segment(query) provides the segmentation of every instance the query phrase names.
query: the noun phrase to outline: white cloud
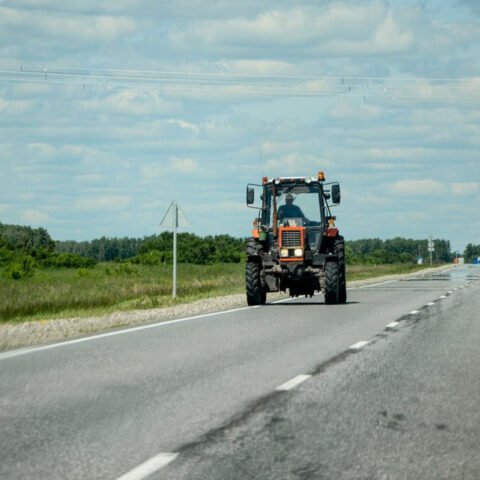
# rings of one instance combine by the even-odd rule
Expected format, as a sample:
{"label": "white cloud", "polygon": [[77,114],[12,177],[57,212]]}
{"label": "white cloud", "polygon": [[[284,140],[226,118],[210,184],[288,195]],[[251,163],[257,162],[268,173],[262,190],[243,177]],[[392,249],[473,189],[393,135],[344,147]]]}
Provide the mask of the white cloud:
{"label": "white cloud", "polygon": [[200,166],[199,161],[191,158],[171,157],[168,162],[162,161],[160,162],[147,164],[142,166],[140,171],[142,176],[143,177],[148,180],[168,177],[170,173],[175,172],[186,174],[190,174],[199,170]]}
{"label": "white cloud", "polygon": [[77,181],[83,184],[84,183],[88,184],[89,183],[96,183],[100,182],[105,179],[105,176],[100,174],[83,174],[81,175],[77,175],[73,178]]}
{"label": "white cloud", "polygon": [[22,217],[25,221],[33,224],[37,224],[37,225],[48,221],[50,219],[49,214],[38,210],[30,209],[29,209],[22,212]]}
{"label": "white cloud", "polygon": [[330,118],[338,120],[346,120],[365,121],[380,118],[384,110],[382,107],[369,104],[355,105],[350,102],[344,102],[339,103],[330,109],[327,114]]}
{"label": "white cloud", "polygon": [[413,196],[425,196],[438,195],[444,193],[446,189],[445,185],[439,182],[432,179],[412,180],[401,180],[397,182],[392,185],[392,191],[397,194]]}
{"label": "white cloud", "polygon": [[172,170],[187,174],[192,173],[199,169],[199,164],[196,160],[189,158],[172,158],[171,161],[170,167]]}
{"label": "white cloud", "polygon": [[41,156],[50,157],[56,154],[57,150],[58,149],[54,146],[46,143],[40,142],[35,142],[37,143],[33,143],[27,144],[27,150],[33,154],[39,155]]}
{"label": "white cloud", "polygon": [[[79,12],[84,12],[89,13],[96,10],[107,11],[123,11],[129,8],[140,7],[144,2],[144,0],[103,0],[100,2],[97,0],[82,0],[82,2],[70,2],[63,5],[62,11],[68,11],[72,13]],[[37,10],[49,10],[59,9],[58,0],[2,0],[2,2],[5,6],[16,7],[25,7]]]}
{"label": "white cloud", "polygon": [[476,182],[461,182],[457,183],[453,183],[451,186],[452,192],[455,196],[468,196],[473,195],[480,191],[480,183]]}
{"label": "white cloud", "polygon": [[200,126],[190,122],[180,119],[169,119],[168,118],[167,123],[171,125],[175,125],[185,130],[190,130],[197,134],[200,129]]}
{"label": "white cloud", "polygon": [[10,99],[0,98],[0,112],[6,115],[21,115],[26,113],[32,109],[34,105],[34,102],[27,100]]}
{"label": "white cloud", "polygon": [[108,93],[102,98],[83,100],[80,105],[82,110],[86,112],[97,111],[108,113],[112,113],[141,116],[152,114],[158,115],[175,112],[177,108],[174,103],[163,98],[158,91],[150,90],[152,91],[139,90],[135,88],[124,88],[116,91],[112,93]]}
{"label": "white cloud", "polygon": [[87,197],[83,197],[78,199],[75,203],[75,207],[81,210],[118,210],[126,207],[130,204],[131,200],[131,196],[121,195],[103,195],[105,196]]}
{"label": "white cloud", "polygon": [[319,171],[331,166],[332,164],[328,159],[317,157],[311,154],[290,153],[280,157],[269,159],[265,164],[265,173],[274,176],[286,176],[290,175],[301,176],[314,176]]}
{"label": "white cloud", "polygon": [[151,164],[143,165],[140,170],[141,174],[144,178],[149,179],[158,178],[163,176],[166,174],[166,170],[165,166],[158,163],[153,163]]}
{"label": "white cloud", "polygon": [[41,35],[48,38],[69,39],[88,41],[109,41],[124,35],[132,34],[136,29],[136,24],[131,18],[100,15],[95,16],[87,15],[77,15],[43,11],[27,10],[4,7],[0,7],[0,32],[6,33],[7,31],[16,33],[20,30],[25,35]]}
{"label": "white cloud", "polygon": [[[231,54],[241,55],[254,44],[257,52],[265,52],[273,49],[294,49],[300,55],[308,55],[313,52],[327,56],[338,55],[372,55],[403,52],[412,48],[414,36],[405,26],[400,26],[389,13],[387,5],[383,2],[374,2],[364,5],[333,3],[324,7],[277,9],[262,13],[253,18],[239,18],[198,22],[184,29],[171,32],[169,38],[173,46],[184,49],[209,48],[213,51],[227,51]],[[349,26],[348,35],[345,35],[345,29],[338,26]]]}

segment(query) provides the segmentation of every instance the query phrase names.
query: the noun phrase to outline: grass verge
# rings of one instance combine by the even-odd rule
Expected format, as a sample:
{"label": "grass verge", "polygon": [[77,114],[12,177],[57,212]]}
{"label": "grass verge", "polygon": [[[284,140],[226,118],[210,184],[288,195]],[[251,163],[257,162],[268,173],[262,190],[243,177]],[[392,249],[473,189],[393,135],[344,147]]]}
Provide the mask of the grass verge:
{"label": "grass verge", "polygon": [[353,265],[347,266],[347,280],[350,281],[362,280],[372,278],[389,275],[415,273],[432,267],[428,265],[406,264],[402,263],[400,264],[390,264],[368,265]]}
{"label": "grass verge", "polygon": [[111,312],[169,306],[211,296],[224,295],[241,292],[243,285],[243,265],[238,264],[196,265],[178,265],[177,298],[175,302],[171,297],[172,285],[172,266],[150,266],[109,263],[86,269],[50,269],[38,270],[33,277],[20,280],[10,280],[0,279],[0,322],[35,320],[50,318],[97,315]]}

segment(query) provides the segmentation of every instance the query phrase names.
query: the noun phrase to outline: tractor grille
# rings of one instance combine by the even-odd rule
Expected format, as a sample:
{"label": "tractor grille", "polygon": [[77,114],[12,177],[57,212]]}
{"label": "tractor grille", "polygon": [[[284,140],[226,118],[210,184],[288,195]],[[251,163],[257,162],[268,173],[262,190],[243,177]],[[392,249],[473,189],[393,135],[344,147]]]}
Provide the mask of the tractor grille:
{"label": "tractor grille", "polygon": [[282,247],[286,248],[291,247],[296,247],[301,246],[302,242],[301,241],[301,231],[297,230],[290,230],[288,231],[284,231],[282,232],[281,243]]}

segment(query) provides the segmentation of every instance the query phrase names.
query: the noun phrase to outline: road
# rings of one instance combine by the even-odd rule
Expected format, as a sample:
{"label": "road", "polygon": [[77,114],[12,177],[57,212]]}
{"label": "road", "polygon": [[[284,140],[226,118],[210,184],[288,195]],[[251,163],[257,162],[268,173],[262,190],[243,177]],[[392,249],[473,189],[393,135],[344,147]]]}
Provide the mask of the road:
{"label": "road", "polygon": [[113,332],[39,348],[0,353],[0,478],[10,479],[323,479],[461,479],[480,479],[480,409],[476,406],[480,395],[480,268],[465,266],[410,280],[386,282],[349,290],[349,303],[337,306],[324,306],[321,296],[244,309]]}

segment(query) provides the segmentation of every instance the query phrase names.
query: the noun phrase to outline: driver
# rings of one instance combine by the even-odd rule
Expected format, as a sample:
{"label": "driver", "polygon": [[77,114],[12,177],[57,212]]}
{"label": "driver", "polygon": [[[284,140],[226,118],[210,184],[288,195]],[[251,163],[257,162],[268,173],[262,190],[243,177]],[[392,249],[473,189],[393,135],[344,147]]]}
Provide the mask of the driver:
{"label": "driver", "polygon": [[278,210],[278,219],[280,223],[283,223],[286,218],[300,218],[305,219],[305,216],[299,206],[292,204],[295,198],[292,193],[288,193],[285,197],[285,205],[281,205]]}

